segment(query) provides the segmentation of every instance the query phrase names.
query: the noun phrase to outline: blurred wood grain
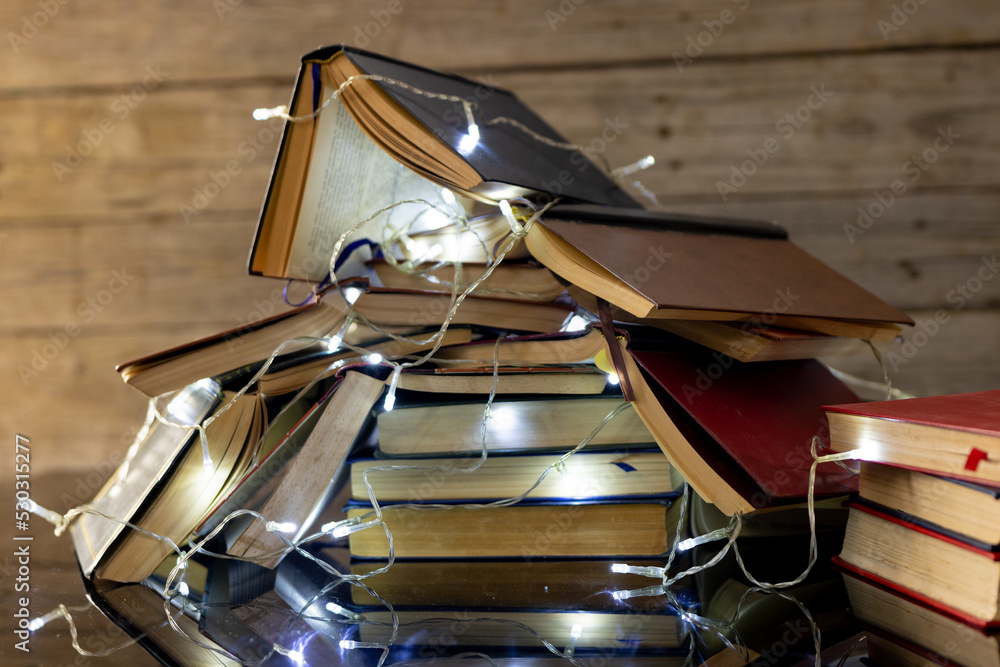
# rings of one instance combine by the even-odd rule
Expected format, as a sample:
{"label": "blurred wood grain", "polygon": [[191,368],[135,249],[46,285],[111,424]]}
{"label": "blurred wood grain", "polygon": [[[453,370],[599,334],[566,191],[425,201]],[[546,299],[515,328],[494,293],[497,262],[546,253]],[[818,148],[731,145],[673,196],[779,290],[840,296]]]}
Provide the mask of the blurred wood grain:
{"label": "blurred wood grain", "polygon": [[[245,260],[277,144],[272,125],[252,120],[250,110],[287,102],[301,54],[321,44],[347,42],[512,89],[573,141],[602,148],[613,166],[653,153],[658,164],[640,176],[664,209],[774,219],[789,228],[795,241],[872,291],[922,319],[944,309],[950,320],[898,370],[898,384],[922,395],[999,387],[1000,281],[986,280],[962,305],[950,298],[1000,247],[999,134],[994,127],[1000,106],[1000,8],[984,0],[923,4],[910,14],[896,14],[891,1],[823,3],[794,0],[484,2],[460,6],[443,0],[392,3],[250,0],[125,2],[8,0],[0,9],[6,40],[0,52],[0,282],[7,307],[0,329],[4,368],[2,427],[34,438],[39,470],[73,469],[118,453],[141,421],[146,402],[113,373],[117,362],[232,326],[275,306],[278,283],[245,275]],[[887,191],[896,179],[907,187],[859,236],[847,229]],[[882,373],[870,356],[842,359],[846,369],[876,379]],[[929,150],[935,160],[913,180],[906,164]],[[779,147],[760,165],[747,164],[769,140]],[[934,149],[934,140],[949,130],[955,138],[944,150]],[[200,202],[196,216],[180,207]],[[231,163],[239,173],[222,176]]]}

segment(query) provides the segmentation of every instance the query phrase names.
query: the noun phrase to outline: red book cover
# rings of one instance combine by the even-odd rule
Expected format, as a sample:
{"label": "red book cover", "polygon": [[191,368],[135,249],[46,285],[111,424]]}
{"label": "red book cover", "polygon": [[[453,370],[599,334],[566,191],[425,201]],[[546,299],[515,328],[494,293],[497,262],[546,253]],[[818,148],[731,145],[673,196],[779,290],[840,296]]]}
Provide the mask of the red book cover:
{"label": "red book cover", "polygon": [[[804,501],[808,492],[812,438],[816,436],[828,440],[828,425],[822,406],[834,402],[854,402],[861,400],[819,362],[810,360],[741,363],[723,355],[691,346],[650,350],[634,349],[630,346],[629,351],[643,370],[670,396],[661,397],[661,404],[670,400],[682,409],[705,436],[689,439],[700,455],[725,477],[735,479],[743,472],[767,498],[769,505]],[[857,492],[857,477],[833,463],[818,465],[815,492],[818,497],[844,495]],[[732,484],[747,499],[746,490]]]}
{"label": "red book cover", "polygon": [[824,410],[890,421],[900,421],[952,430],[957,430],[1000,437],[1000,390],[977,392],[864,403],[828,405]]}
{"label": "red book cover", "polygon": [[946,605],[935,599],[898,584],[850,563],[837,556],[832,559],[833,565],[842,572],[893,595],[935,612],[951,618],[980,631],[992,634],[1000,631],[1000,621],[986,621],[972,616],[962,611]]}

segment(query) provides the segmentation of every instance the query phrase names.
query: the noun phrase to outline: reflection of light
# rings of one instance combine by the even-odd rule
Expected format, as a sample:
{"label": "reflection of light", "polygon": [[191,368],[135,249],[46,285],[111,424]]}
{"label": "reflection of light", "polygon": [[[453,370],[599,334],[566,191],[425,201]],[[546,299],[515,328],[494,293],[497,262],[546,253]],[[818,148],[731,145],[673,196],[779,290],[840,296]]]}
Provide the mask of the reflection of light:
{"label": "reflection of light", "polygon": [[301,651],[293,649],[288,652],[288,657],[297,663],[301,665],[304,661],[304,657]]}
{"label": "reflection of light", "polygon": [[353,304],[359,298],[363,291],[362,289],[355,287],[345,287],[343,291],[344,296],[348,303]]}
{"label": "reflection of light", "polygon": [[383,355],[377,352],[368,355],[367,360],[370,363],[376,365],[382,363],[383,359]]}
{"label": "reflection of light", "polygon": [[560,331],[567,332],[572,332],[581,331],[587,328],[588,324],[588,320],[578,315],[573,315]]}
{"label": "reflection of light", "polygon": [[491,409],[491,419],[498,428],[507,429],[513,426],[517,421],[516,409],[506,406],[501,405]]}

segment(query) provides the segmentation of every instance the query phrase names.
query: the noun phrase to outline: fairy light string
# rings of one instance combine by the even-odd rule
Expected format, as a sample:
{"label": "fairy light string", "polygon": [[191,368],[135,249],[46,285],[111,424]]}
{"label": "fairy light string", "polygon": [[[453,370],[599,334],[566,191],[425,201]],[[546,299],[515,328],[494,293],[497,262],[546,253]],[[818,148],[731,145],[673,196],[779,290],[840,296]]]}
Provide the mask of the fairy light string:
{"label": "fairy light string", "polygon": [[[31,511],[54,525],[57,536],[66,530],[75,518],[90,513],[167,543],[177,556],[163,589],[164,623],[186,640],[231,659],[230,653],[187,635],[175,619],[189,606],[184,578],[188,562],[196,553],[210,558],[236,558],[203,548],[234,519],[249,515],[286,544],[284,549],[260,556],[259,560],[294,551],[319,566],[332,578],[328,588],[346,582],[364,587],[389,608],[392,631],[386,642],[343,642],[342,648],[381,649],[380,666],[386,660],[400,624],[393,606],[364,584],[363,580],[389,570],[394,560],[393,539],[367,474],[376,470],[414,469],[445,470],[439,466],[381,466],[367,470],[363,477],[373,509],[368,515],[326,525],[318,532],[293,541],[283,534],[282,527],[250,509],[234,510],[204,537],[182,548],[169,539],[84,504],[61,515],[31,502]],[[645,595],[666,595],[684,620],[693,627],[717,635],[729,648],[736,648],[724,634],[733,623],[705,618],[683,609],[670,587],[680,580],[716,564],[732,549],[743,572],[754,585],[741,599],[736,616],[750,592],[774,592],[796,603],[811,622],[819,662],[820,634],[807,608],[781,590],[803,582],[817,559],[814,490],[817,464],[859,458],[858,451],[819,456],[817,439],[813,440],[807,504],[810,529],[809,562],[802,574],[790,581],[775,583],[760,582],[746,570],[737,543],[743,516],[735,514],[726,528],[688,540],[685,548],[718,540],[727,542],[709,562],[670,576],[668,572],[681,548],[681,535],[688,508],[689,488],[686,484],[680,498],[683,507],[665,567],[615,569],[659,579],[660,584],[636,591],[618,591],[615,595],[620,601]],[[450,284],[449,308],[439,330],[420,342],[435,341],[431,350],[409,361],[384,360],[391,368],[385,408],[391,409],[400,372],[428,361],[443,343],[444,335],[463,301],[487,279],[556,199],[541,207],[522,199],[497,203],[511,230],[492,251],[458,208],[421,199],[399,201],[379,209],[340,236],[330,256],[330,285],[350,304],[336,273],[337,259],[350,236],[396,207],[417,205],[441,214],[454,226],[456,235],[471,234],[491,259],[482,275],[467,283],[462,280],[462,261],[449,262],[454,266],[454,279]],[[178,424],[162,415],[155,399],[150,399],[145,420],[116,476],[115,486],[120,486],[129,474],[129,465],[154,421],[173,427],[198,431],[205,468],[214,468],[208,449],[206,428],[229,409],[266,374],[277,357],[290,346],[323,343],[357,352],[359,358],[334,360],[292,399],[297,401],[326,373],[343,369],[369,353],[365,348],[344,341],[349,326],[357,320],[393,340],[412,342],[416,339],[381,327],[355,310],[352,303],[337,331],[316,337],[296,337],[280,343],[252,376],[227,402],[197,425]],[[337,538],[380,526],[387,536],[389,559],[385,566],[364,574],[346,575],[302,547],[325,536]],[[394,79],[368,74],[349,77],[311,114],[292,117],[284,107],[254,113],[258,119],[280,116],[290,122],[302,122],[316,117],[356,81],[371,80],[397,86],[428,97],[462,104],[469,137],[479,140],[479,127],[473,114],[479,105],[463,98],[423,90]],[[512,118],[499,117],[486,120],[487,127],[506,123],[545,145],[596,155],[618,183],[653,164],[651,156],[617,170],[611,170],[604,156],[586,147],[542,136]],[[545,477],[588,444],[609,421],[631,405],[624,402],[605,416],[586,439],[545,468],[531,487],[517,496],[489,503],[458,505],[472,508],[501,507],[519,503],[544,481]],[[400,228],[384,225],[380,244],[388,263],[398,270],[426,277],[430,272],[417,268],[426,255],[399,262],[392,249],[406,243],[414,220]],[[33,632],[60,618],[67,620],[75,651],[84,656],[102,657],[136,642],[138,638],[96,653],[81,648],[72,614],[64,604],[55,609],[32,620]],[[486,432],[499,376],[499,338],[494,349],[493,382],[484,410],[480,458],[468,468],[447,468],[448,472],[472,473],[487,459]],[[526,625],[501,619],[473,619],[514,625],[534,635],[547,650],[577,666],[572,641],[564,652]],[[272,652],[298,659],[302,654],[281,644],[280,638],[271,647]],[[873,344],[868,342],[883,369],[889,396],[894,395],[887,367]],[[440,504],[407,504],[402,507],[437,510],[456,506]],[[363,614],[347,615],[335,612],[345,622],[367,622]],[[303,618],[316,597],[291,617]],[[314,290],[311,300],[320,299],[320,291]],[[261,662],[239,661],[246,666]],[[173,605],[179,599],[181,610]]]}

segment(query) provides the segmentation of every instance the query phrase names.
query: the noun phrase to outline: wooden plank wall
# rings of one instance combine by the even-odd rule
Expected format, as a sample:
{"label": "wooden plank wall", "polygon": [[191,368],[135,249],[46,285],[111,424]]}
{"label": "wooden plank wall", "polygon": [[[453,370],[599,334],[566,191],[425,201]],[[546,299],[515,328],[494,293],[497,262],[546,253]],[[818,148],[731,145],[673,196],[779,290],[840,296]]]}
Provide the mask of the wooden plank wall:
{"label": "wooden plank wall", "polygon": [[[320,44],[346,42],[513,89],[574,141],[588,145],[608,138],[606,157],[617,166],[651,153],[658,163],[641,178],[666,209],[777,219],[808,250],[923,321],[941,309],[948,320],[931,335],[908,333],[911,348],[895,343],[898,385],[925,394],[1000,387],[1000,283],[990,262],[998,250],[1000,69],[1000,8],[987,0],[843,0],[835,3],[800,0],[515,0],[460,3],[442,0],[305,1],[251,0],[5,0],[0,9],[0,271],[6,313],[0,325],[2,431],[32,437],[35,470],[88,469],[118,456],[142,420],[145,401],[111,370],[117,362],[234,325],[272,306],[274,283],[245,276],[245,259],[276,145],[268,126],[250,118],[252,108],[286,103],[301,54]],[[180,213],[232,159],[241,169],[194,217]],[[875,379],[881,373],[868,353],[840,360],[843,368]],[[844,225],[856,224],[859,205],[878,214],[869,227],[850,239]],[[898,178],[907,189],[881,212],[878,197]],[[914,155],[927,155],[926,172],[907,165]],[[732,169],[754,173],[730,182]],[[969,298],[955,296],[958,285],[969,286]]]}

